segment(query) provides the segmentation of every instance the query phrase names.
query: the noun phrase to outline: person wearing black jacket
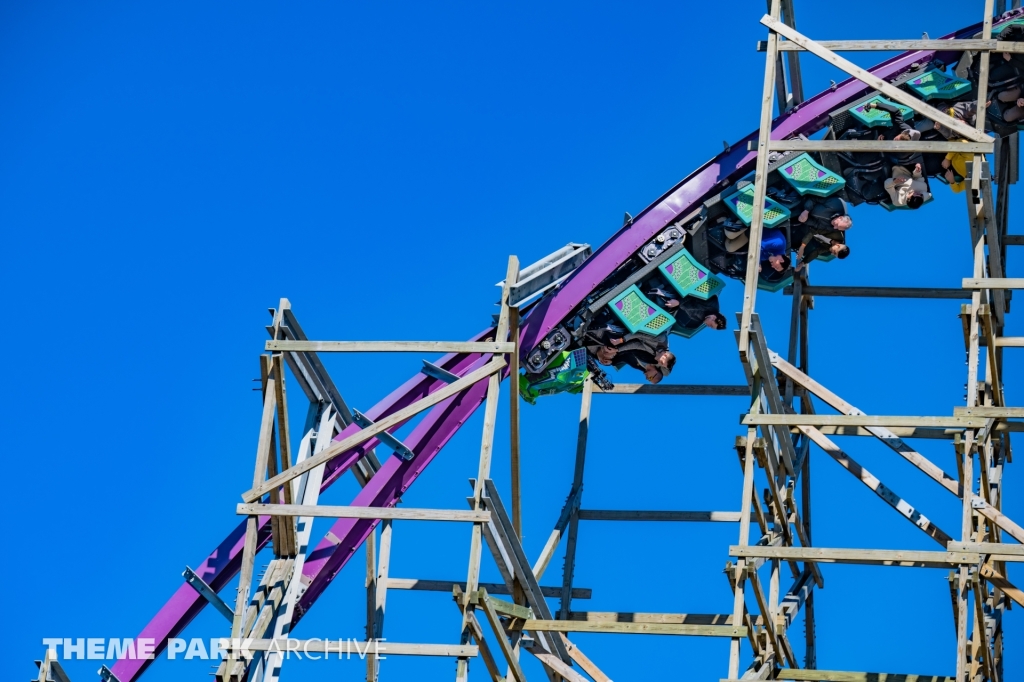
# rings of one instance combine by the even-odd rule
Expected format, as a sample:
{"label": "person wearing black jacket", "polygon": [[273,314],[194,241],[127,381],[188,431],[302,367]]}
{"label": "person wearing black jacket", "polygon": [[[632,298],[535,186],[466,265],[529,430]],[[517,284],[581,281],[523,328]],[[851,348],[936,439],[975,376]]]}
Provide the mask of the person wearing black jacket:
{"label": "person wearing black jacket", "polygon": [[618,369],[628,365],[642,371],[649,383],[656,384],[671,373],[676,361],[676,356],[668,349],[668,332],[657,337],[642,333],[634,333],[627,336],[622,344],[618,346],[613,365]]}
{"label": "person wearing black jacket", "polygon": [[703,324],[711,329],[722,330],[726,328],[727,320],[720,312],[718,296],[714,295],[705,300],[692,296],[680,296],[672,290],[659,278],[655,277],[648,281],[644,287],[645,295],[671,314],[675,319],[675,324],[673,328],[690,330],[697,329]]}
{"label": "person wearing black jacket", "polygon": [[808,229],[816,233],[823,233],[836,230],[844,231],[852,227],[852,219],[848,214],[847,207],[844,201],[836,195],[821,199],[810,196],[805,200],[802,211],[797,218],[798,222],[807,224]]}

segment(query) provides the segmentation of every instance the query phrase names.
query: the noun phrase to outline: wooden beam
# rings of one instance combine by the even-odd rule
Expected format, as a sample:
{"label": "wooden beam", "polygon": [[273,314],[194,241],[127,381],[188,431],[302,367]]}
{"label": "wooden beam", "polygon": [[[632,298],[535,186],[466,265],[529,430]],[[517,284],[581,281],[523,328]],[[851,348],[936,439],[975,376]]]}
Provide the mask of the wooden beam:
{"label": "wooden beam", "polygon": [[419,413],[457,394],[482,379],[498,372],[507,364],[501,358],[493,360],[477,370],[423,398],[385,418],[379,420],[371,427],[333,444],[319,453],[256,486],[242,495],[243,500],[249,503],[254,502],[271,490],[326,462],[336,456],[374,437],[376,434],[398,425]]}
{"label": "wooden beam", "polygon": [[462,354],[477,353],[514,353],[514,344],[506,342],[455,342],[433,341],[331,341],[267,340],[265,347],[266,351],[293,352],[393,352],[458,353]]}
{"label": "wooden beam", "polygon": [[236,513],[240,515],[259,516],[265,515],[274,516],[299,516],[337,518],[410,520],[472,522],[485,522],[490,520],[490,512],[458,510],[408,508],[393,508],[349,506],[266,504],[242,504],[237,505]]}
{"label": "wooden beam", "polygon": [[728,637],[745,637],[747,633],[747,626],[678,624],[662,623],[633,623],[554,620],[541,620],[531,619],[524,621],[518,621],[514,624],[520,626],[524,630],[534,632],[573,632],[596,633],[647,634],[689,636]]}
{"label": "wooden beam", "polygon": [[907,674],[855,672],[817,670],[797,669],[784,669],[780,670],[776,679],[821,682],[957,682],[956,677]]}
{"label": "wooden beam", "polygon": [[289,642],[294,652],[296,644],[303,653],[307,652],[329,654],[354,654],[365,653],[376,645],[375,653],[381,656],[422,656],[445,657],[477,657],[478,647],[474,645],[432,644],[361,641],[354,638],[340,638],[333,640],[312,639],[308,640],[282,639],[242,639],[239,647],[234,647],[229,639],[221,640],[224,649],[234,651],[244,650],[255,651],[266,651],[276,649],[282,652],[288,650]]}
{"label": "wooden beam", "polygon": [[926,118],[941,123],[959,135],[976,142],[989,143],[992,139],[963,122],[959,121],[919,99],[905,92],[836,54],[770,16],[766,15],[760,20],[762,24],[853,77],[878,91],[891,100],[909,107]]}
{"label": "wooden beam", "polygon": [[510,399],[509,406],[510,428],[510,454],[511,516],[514,530],[522,542],[523,536],[522,512],[521,473],[521,459],[520,418],[519,413],[521,402],[518,381],[520,374],[519,347],[519,308],[509,308],[509,337],[516,347],[509,357],[510,369],[508,382]]}
{"label": "wooden beam", "polygon": [[568,652],[573,661],[578,665],[596,682],[612,682],[612,680],[599,668],[572,642],[562,633],[558,633],[558,636]]}
{"label": "wooden beam", "polygon": [[[786,140],[772,140],[769,144],[770,151],[834,152],[865,152],[890,153],[901,152],[944,153],[955,152],[993,154],[994,141],[984,142],[935,141],[920,140],[912,141],[843,140],[818,140],[788,139]],[[748,143],[748,148],[754,145],[752,141]]]}
{"label": "wooden beam", "polygon": [[732,614],[707,614],[619,612],[575,611],[570,613],[569,621],[614,623],[618,622],[635,623],[692,624],[701,625],[732,625],[733,619]]}
{"label": "wooden beam", "polygon": [[[945,288],[880,287],[856,286],[820,286],[804,285],[802,294],[809,296],[839,297],[890,298],[935,299],[955,299],[959,300],[970,299],[970,293],[961,289]],[[787,286],[784,290],[785,295],[792,295],[793,289]]]}
{"label": "wooden beam", "polygon": [[937,568],[955,567],[964,564],[979,564],[981,559],[979,554],[966,552],[950,552],[859,549],[807,547],[730,546],[729,555],[735,557],[795,560],[822,563],[840,563]]}
{"label": "wooden beam", "polygon": [[[741,358],[745,360],[749,345],[751,317],[755,309],[764,218],[763,208],[766,196],[769,159],[769,148],[774,110],[774,89],[776,78],[776,70],[780,66],[777,48],[779,37],[777,32],[769,31],[758,130],[758,143],[753,182],[752,215],[748,236],[748,249],[745,267],[743,304],[740,319],[738,350]],[[781,12],[781,0],[770,0],[768,7],[770,14],[767,18],[777,23]],[[778,103],[780,111],[784,110],[787,102],[783,101]]]}
{"label": "wooden beam", "polygon": [[592,510],[580,509],[579,514],[579,519],[585,521],[661,521],[684,522],[740,522],[741,512],[723,511],[650,511],[628,510]]}
{"label": "wooden beam", "polygon": [[727,396],[749,397],[750,391],[749,387],[742,385],[710,385],[660,384],[656,385],[642,384],[617,383],[612,390],[604,390],[594,386],[593,394],[659,395]]}
{"label": "wooden beam", "polygon": [[1018,544],[997,543],[985,542],[971,542],[967,543],[959,542],[950,542],[947,546],[948,551],[959,552],[970,552],[982,554],[989,554],[1000,555],[1003,557],[1016,557],[1013,559],[995,559],[998,561],[1024,561],[1024,545]]}
{"label": "wooden beam", "polygon": [[549,669],[569,682],[589,682],[586,678],[571,667],[552,654],[540,652],[530,649],[529,651]]}
{"label": "wooden beam", "polygon": [[[432,580],[399,578],[388,578],[388,588],[394,590],[404,590],[442,592],[451,593],[453,586],[457,586],[464,591],[466,583],[459,581]],[[485,589],[492,594],[511,595],[510,591],[506,585],[499,583],[480,582],[479,587]],[[592,588],[574,588],[572,593],[573,599],[592,599]],[[542,586],[540,589],[544,597],[560,597],[561,586]]]}
{"label": "wooden beam", "polygon": [[1024,347],[1024,336],[1018,337],[997,337],[995,341],[997,347]]}
{"label": "wooden beam", "polygon": [[1024,418],[1024,408],[1018,407],[984,406],[974,406],[970,407],[954,407],[954,416],[967,416],[993,418],[1001,419],[1014,418]]}
{"label": "wooden beam", "polygon": [[[1024,43],[1019,42],[975,39],[912,39],[908,40],[849,40],[815,41],[823,48],[834,52],[851,51],[891,51],[902,52],[915,50],[932,51],[959,51],[1013,53],[1024,53]],[[806,50],[802,45],[788,41],[779,41],[778,50],[784,52],[801,52]],[[765,41],[757,41],[757,51],[764,52],[767,48]]]}
{"label": "wooden beam", "polygon": [[823,426],[848,426],[883,427],[894,426],[943,428],[944,427],[979,428],[985,426],[985,419],[964,416],[958,417],[851,415],[782,414],[742,414],[740,421],[741,425]]}
{"label": "wooden beam", "polygon": [[[577,438],[572,489],[578,491],[577,504],[582,495],[591,410],[594,382],[586,381],[582,393]],[[579,519],[578,505],[570,509],[567,527],[567,544],[564,558],[562,591],[560,598],[559,618],[565,619],[571,610],[571,593],[575,563]]]}
{"label": "wooden beam", "polygon": [[477,593],[479,597],[479,601],[492,628],[498,641],[499,647],[503,654],[509,667],[512,676],[519,682],[527,682],[524,674],[517,658],[513,652],[510,644],[506,637],[504,629],[494,605],[484,589]]}
{"label": "wooden beam", "polygon": [[1004,245],[1009,246],[1024,246],[1024,235],[1006,235],[1004,238]]}
{"label": "wooden beam", "polygon": [[1024,278],[963,278],[962,285],[963,289],[978,290],[991,290],[1024,289]]}

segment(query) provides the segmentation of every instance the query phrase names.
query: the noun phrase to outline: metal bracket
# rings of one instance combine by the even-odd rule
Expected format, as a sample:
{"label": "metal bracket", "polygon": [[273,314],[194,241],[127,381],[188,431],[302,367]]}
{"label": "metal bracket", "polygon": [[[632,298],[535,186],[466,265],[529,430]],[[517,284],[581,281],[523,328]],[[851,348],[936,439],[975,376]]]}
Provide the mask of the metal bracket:
{"label": "metal bracket", "polygon": [[[391,449],[403,459],[407,461],[413,459],[414,455],[413,451],[396,438],[386,431],[382,431],[375,436],[382,444]],[[376,423],[357,410],[352,410],[353,421],[362,428],[368,428]]]}
{"label": "metal bracket", "polygon": [[234,612],[205,581],[204,581],[187,565],[185,570],[182,574],[188,584],[220,612],[229,622],[233,622],[234,616]]}
{"label": "metal bracket", "polygon": [[[570,243],[564,247],[525,267],[519,273],[518,280],[509,289],[509,306],[518,307],[533,297],[544,292],[560,283],[588,259],[592,252],[589,244]],[[504,280],[496,285],[503,286]]]}
{"label": "metal bracket", "polygon": [[421,370],[421,373],[449,384],[453,383],[459,379],[458,376],[428,361],[422,360],[424,366]]}

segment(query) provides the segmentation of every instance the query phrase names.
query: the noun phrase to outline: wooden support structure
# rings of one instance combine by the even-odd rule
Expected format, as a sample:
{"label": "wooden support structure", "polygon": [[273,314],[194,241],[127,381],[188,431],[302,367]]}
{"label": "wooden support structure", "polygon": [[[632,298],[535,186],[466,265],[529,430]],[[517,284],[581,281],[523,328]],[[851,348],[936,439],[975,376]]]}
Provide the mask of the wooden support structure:
{"label": "wooden support structure", "polygon": [[[1024,279],[1006,277],[1005,247],[1024,243],[1000,228],[986,159],[995,146],[981,122],[970,126],[834,54],[843,50],[968,50],[978,53],[984,100],[991,51],[1024,53],[1024,45],[992,40],[992,0],[988,0],[981,38],[961,41],[814,41],[795,31],[793,0],[768,0],[766,60],[753,181],[754,207],[764,204],[771,152],[957,151],[975,155],[967,196],[974,269],[958,288],[816,285],[804,269],[784,292],[792,297],[786,353],[773,353],[756,308],[763,212],[753,211],[737,343],[747,384],[619,384],[604,390],[587,381],[581,393],[574,468],[565,501],[535,562],[523,552],[525,482],[542,473],[523,470],[518,385],[521,355],[533,349],[520,346],[519,259],[509,258],[494,331],[471,342],[419,341],[315,341],[303,333],[285,299],[276,313],[261,361],[262,409],[253,483],[235,509],[247,518],[238,592],[233,607],[225,605],[233,637],[252,638],[252,650],[268,652],[255,669],[233,648],[218,669],[217,680],[277,681],[281,661],[272,650],[288,636],[313,519],[322,517],[370,521],[381,526],[366,539],[366,631],[361,643],[368,646],[382,639],[389,596],[410,590],[451,594],[461,620],[460,640],[450,644],[387,644],[366,655],[365,681],[384,679],[378,654],[454,657],[456,682],[469,681],[471,660],[478,657],[493,682],[522,682],[537,661],[551,682],[611,681],[567,636],[571,632],[725,638],[730,643],[726,679],[824,680],[842,682],[928,679],[1002,682],[1002,614],[1010,602],[1024,603],[1011,571],[1024,559],[1024,527],[1002,512],[1002,468],[1010,459],[1009,436],[1024,429],[1024,408],[1006,404],[1002,371],[1003,348],[1024,347],[1024,338],[1005,334],[1010,293],[1024,287]],[[705,511],[673,508],[672,500],[653,500],[654,509],[584,508],[582,504],[594,394],[744,398],[735,447],[743,477],[738,499]],[[869,416],[813,379],[809,367],[808,313],[817,297],[959,300],[967,361],[967,402],[935,415]],[[957,643],[954,677],[818,670],[814,597],[834,564],[934,568],[949,572]],[[577,610],[579,601],[593,598],[592,590],[575,585],[581,522],[737,523],[738,537],[724,570],[733,603],[716,613]],[[466,510],[320,505],[318,497],[327,465],[338,458],[365,486],[382,466],[374,453],[352,454],[359,445],[400,443],[392,433],[423,412],[479,383],[486,382],[480,448]],[[964,141],[920,142],[771,139],[775,105],[783,112],[803,100],[799,52],[812,53],[893,100],[953,129]],[[811,450],[816,460],[836,463],[939,546],[931,551],[816,547],[812,531]],[[423,373],[436,381],[415,401],[370,422],[348,408],[316,355],[322,352],[380,352],[481,354],[480,362],[458,374],[425,359]],[[456,581],[391,577],[393,525],[409,521],[471,523],[467,573]],[[941,527],[840,448],[833,436],[872,436],[953,495],[961,511],[961,532]],[[508,374],[509,389],[508,492],[500,493],[490,473],[506,450],[496,442],[501,381]],[[913,438],[952,440],[958,471],[949,474],[906,443]],[[288,419],[285,367],[312,405],[305,433],[294,433]],[[680,251],[679,242],[585,305],[592,312]],[[274,557],[263,575],[255,574],[258,518],[268,517]],[[485,546],[501,581],[482,582]],[[561,580],[540,581],[563,549]],[[744,672],[743,641],[754,658]],[[803,618],[803,642],[790,628]],[[819,414],[822,404],[837,413]],[[615,409],[631,409],[617,399]]]}

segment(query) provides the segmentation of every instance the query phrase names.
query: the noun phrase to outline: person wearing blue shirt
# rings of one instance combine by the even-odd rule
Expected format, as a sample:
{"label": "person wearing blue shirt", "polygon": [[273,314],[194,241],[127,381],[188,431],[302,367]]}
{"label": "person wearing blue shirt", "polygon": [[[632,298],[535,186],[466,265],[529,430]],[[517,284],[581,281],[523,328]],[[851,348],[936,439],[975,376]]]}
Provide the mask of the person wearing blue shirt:
{"label": "person wearing blue shirt", "polygon": [[762,233],[759,273],[766,263],[775,270],[781,272],[788,266],[788,248],[785,234],[779,228],[765,228]]}

